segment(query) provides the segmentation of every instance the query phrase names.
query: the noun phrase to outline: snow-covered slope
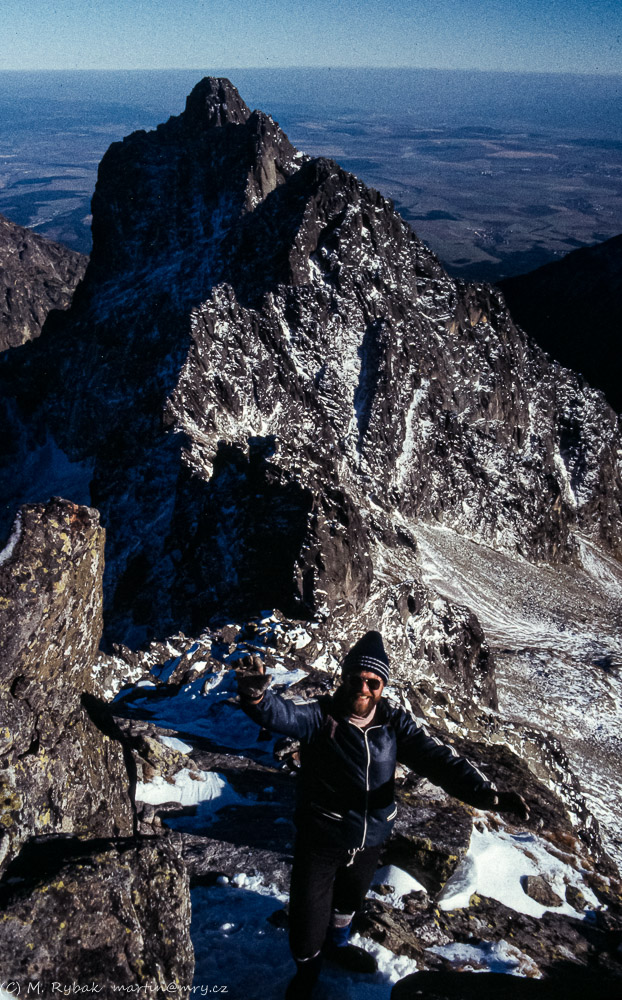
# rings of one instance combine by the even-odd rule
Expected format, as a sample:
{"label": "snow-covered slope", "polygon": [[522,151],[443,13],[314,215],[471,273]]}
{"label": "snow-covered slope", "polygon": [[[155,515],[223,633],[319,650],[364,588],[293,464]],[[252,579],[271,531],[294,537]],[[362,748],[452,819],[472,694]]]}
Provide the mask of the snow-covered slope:
{"label": "snow-covered slope", "polygon": [[417,529],[419,560],[426,583],[447,599],[468,606],[479,618],[495,658],[500,717],[520,725],[536,726],[556,737],[567,751],[573,771],[580,777],[583,793],[595,816],[600,820],[611,853],[622,865],[622,844],[619,827],[622,754],[619,735],[622,730],[622,567],[584,538],[579,538],[582,566],[536,566],[475,543],[449,530],[420,525]]}

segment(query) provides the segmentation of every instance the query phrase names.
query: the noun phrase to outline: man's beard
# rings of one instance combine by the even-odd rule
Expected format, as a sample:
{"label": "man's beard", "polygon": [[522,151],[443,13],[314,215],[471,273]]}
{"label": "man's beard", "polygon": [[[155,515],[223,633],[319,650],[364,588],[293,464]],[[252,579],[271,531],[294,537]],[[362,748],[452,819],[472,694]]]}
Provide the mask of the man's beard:
{"label": "man's beard", "polygon": [[375,701],[373,697],[369,695],[364,695],[362,691],[351,691],[343,684],[337,692],[340,701],[346,715],[354,715],[360,718],[366,718],[373,710],[375,706]]}

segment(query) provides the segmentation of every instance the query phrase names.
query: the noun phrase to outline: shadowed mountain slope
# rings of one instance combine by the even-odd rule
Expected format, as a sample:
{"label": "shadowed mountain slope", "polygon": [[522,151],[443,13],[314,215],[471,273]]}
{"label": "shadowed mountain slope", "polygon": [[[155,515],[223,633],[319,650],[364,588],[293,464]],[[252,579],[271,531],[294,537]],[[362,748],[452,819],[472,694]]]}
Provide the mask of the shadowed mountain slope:
{"label": "shadowed mountain slope", "polygon": [[77,284],[83,276],[88,261],[87,257],[42,237],[0,216],[0,351],[19,345],[39,336],[50,309],[67,309]]}
{"label": "shadowed mountain slope", "polygon": [[622,332],[622,235],[596,245],[576,250],[561,259],[526,274],[506,279],[499,283],[514,319],[548,352],[562,364],[581,372],[589,383],[602,390],[616,412],[622,412],[622,365],[620,347]]}

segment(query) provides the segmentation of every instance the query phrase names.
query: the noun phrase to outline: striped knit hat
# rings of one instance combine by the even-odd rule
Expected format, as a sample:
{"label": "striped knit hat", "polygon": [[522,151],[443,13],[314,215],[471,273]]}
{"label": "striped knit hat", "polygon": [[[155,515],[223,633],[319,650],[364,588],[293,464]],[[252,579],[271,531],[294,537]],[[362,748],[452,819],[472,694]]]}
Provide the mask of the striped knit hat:
{"label": "striped knit hat", "polygon": [[342,674],[367,670],[376,673],[387,684],[389,673],[389,661],[385,651],[381,634],[377,631],[372,631],[367,632],[362,638],[358,640],[346,656],[342,665]]}

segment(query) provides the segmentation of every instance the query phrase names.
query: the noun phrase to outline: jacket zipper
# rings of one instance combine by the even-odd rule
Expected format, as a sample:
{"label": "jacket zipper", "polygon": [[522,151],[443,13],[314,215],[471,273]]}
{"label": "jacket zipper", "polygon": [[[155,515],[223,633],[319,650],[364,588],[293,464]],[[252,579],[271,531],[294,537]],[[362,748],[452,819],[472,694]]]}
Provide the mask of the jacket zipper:
{"label": "jacket zipper", "polygon": [[[376,726],[370,726],[368,729],[362,730],[365,744],[367,757],[366,770],[366,783],[365,806],[364,822],[363,837],[360,849],[364,848],[366,839],[368,820],[369,777],[370,757],[370,751],[367,736],[370,731],[375,728],[382,728],[382,726],[378,725]],[[357,728],[354,723],[349,723]]]}

